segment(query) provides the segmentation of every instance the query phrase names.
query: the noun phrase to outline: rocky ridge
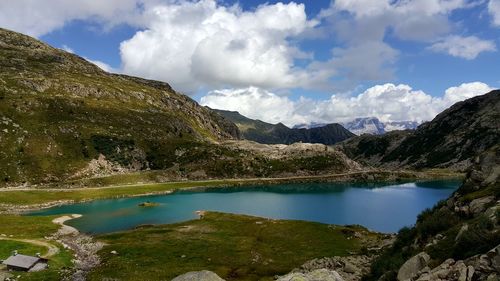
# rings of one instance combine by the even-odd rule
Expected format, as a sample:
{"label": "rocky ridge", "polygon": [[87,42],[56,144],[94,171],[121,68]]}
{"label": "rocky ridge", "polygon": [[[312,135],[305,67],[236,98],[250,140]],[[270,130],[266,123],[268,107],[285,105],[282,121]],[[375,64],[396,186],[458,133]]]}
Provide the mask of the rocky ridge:
{"label": "rocky ridge", "polygon": [[272,124],[261,121],[248,118],[235,111],[215,110],[219,114],[230,120],[236,124],[240,130],[242,138],[264,144],[291,144],[300,142],[307,143],[317,143],[331,145],[350,138],[355,135],[339,124],[335,123],[322,125],[317,127],[305,128],[290,128],[281,123],[276,124]]}

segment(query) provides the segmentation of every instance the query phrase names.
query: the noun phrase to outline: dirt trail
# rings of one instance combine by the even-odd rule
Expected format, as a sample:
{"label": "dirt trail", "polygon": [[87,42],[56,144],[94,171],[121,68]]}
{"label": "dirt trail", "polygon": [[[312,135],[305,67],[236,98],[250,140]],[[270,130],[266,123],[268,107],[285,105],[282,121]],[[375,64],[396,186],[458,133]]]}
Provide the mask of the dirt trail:
{"label": "dirt trail", "polygon": [[44,258],[48,258],[55,255],[59,253],[59,248],[56,246],[50,243],[44,241],[32,239],[18,239],[14,238],[0,237],[0,240],[7,240],[32,244],[35,245],[45,247],[48,249],[47,254],[41,256]]}

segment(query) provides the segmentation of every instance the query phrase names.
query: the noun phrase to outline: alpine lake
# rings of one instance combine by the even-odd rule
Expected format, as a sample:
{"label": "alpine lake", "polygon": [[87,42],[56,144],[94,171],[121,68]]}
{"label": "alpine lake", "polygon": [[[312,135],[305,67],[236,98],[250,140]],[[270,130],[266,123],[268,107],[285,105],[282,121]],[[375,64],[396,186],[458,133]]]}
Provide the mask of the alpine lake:
{"label": "alpine lake", "polygon": [[276,219],[299,220],[341,225],[361,225],[378,232],[395,232],[405,226],[410,226],[414,224],[419,213],[425,209],[431,207],[441,200],[445,199],[459,187],[460,180],[433,180],[427,181],[396,183],[311,183],[209,188],[179,191],[169,194],[126,198],[99,200],[55,207],[30,213],[32,215],[82,214],[82,217],[72,220],[66,223],[88,234],[101,234],[127,230],[142,225],[175,223],[198,218],[196,211],[201,210],[240,214]]}

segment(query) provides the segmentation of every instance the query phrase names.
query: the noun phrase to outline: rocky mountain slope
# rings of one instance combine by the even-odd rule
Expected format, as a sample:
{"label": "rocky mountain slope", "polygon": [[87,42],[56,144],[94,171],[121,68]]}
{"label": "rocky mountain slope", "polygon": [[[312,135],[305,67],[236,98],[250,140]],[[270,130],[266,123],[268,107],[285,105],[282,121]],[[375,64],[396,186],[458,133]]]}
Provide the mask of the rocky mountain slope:
{"label": "rocky mountain slope", "polygon": [[281,123],[274,125],[258,120],[254,120],[246,117],[234,111],[215,110],[220,114],[237,125],[241,132],[243,138],[249,140],[265,144],[290,144],[298,142],[309,143],[320,143],[330,145],[345,140],[354,136],[354,135],[339,124],[328,124],[323,126],[311,128],[289,128]]}
{"label": "rocky mountain slope", "polygon": [[432,209],[427,210],[420,214],[415,227],[411,228],[404,228],[400,231],[394,244],[373,263],[370,274],[364,279],[369,280],[466,280],[499,280],[500,274],[500,146],[496,145],[476,158],[462,186],[449,198],[440,202]]}
{"label": "rocky mountain slope", "polygon": [[[168,84],[129,76],[106,73],[94,65],[77,56],[52,47],[33,38],[0,28],[0,187],[39,184],[63,185],[84,179],[113,175],[128,175],[133,172],[144,174],[147,181],[241,177],[278,176],[297,172],[314,174],[335,171],[347,171],[353,167],[339,151],[325,152],[321,154],[297,151],[277,157],[260,154],[251,149],[244,150],[234,145],[224,145],[226,141],[240,139],[239,129],[227,119],[172,89]],[[134,175],[135,180],[142,181],[144,177]],[[325,165],[307,165],[313,162]]]}
{"label": "rocky mountain slope", "polygon": [[423,124],[415,131],[394,131],[382,136],[375,136],[365,135],[347,140],[338,146],[353,159],[372,166],[416,168],[449,168],[459,170],[465,170],[471,165],[475,156],[488,149],[499,142],[500,138],[500,91],[496,90],[484,95],[472,98],[454,105],[440,114],[431,121]]}

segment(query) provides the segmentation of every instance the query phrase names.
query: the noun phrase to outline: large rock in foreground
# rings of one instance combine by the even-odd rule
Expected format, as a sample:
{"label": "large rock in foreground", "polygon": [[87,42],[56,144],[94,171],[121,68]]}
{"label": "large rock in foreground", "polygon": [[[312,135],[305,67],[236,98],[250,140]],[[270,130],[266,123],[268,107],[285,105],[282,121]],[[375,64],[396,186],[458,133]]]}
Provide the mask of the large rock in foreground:
{"label": "large rock in foreground", "polygon": [[426,267],[419,271],[411,280],[422,281],[447,280],[470,281],[474,280],[477,281],[482,280],[493,281],[500,280],[500,244],[498,246],[484,254],[476,255],[468,259],[455,261],[454,259],[448,259],[438,266],[432,269]]}
{"label": "large rock in foreground", "polygon": [[190,272],[189,272],[179,276],[173,279],[172,281],[225,281],[225,280],[221,278],[216,274],[213,272],[205,270],[202,271]]}
{"label": "large rock in foreground", "polygon": [[279,278],[277,281],[344,281],[340,275],[335,271],[324,269],[319,269],[314,271],[306,273],[291,273],[285,276]]}
{"label": "large rock in foreground", "polygon": [[419,271],[426,267],[430,259],[430,257],[427,253],[423,252],[421,252],[404,263],[402,267],[400,268],[398,273],[397,278],[400,281],[409,280],[413,277],[417,275]]}

